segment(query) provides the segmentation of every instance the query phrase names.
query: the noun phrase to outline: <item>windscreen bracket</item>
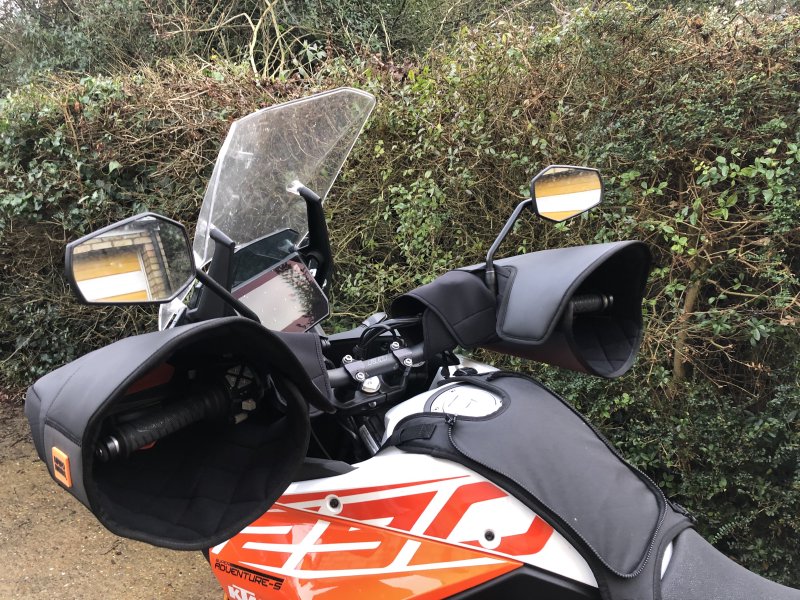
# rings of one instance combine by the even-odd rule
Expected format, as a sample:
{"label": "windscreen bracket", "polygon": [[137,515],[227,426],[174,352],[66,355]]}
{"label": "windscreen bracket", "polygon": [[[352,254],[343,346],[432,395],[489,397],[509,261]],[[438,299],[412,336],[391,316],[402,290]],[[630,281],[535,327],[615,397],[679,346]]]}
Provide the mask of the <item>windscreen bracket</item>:
{"label": "windscreen bracket", "polygon": [[303,254],[316,261],[314,278],[322,290],[326,292],[329,285],[333,267],[333,261],[328,230],[321,197],[298,181],[295,181],[290,189],[302,197],[306,205],[308,232],[308,245],[302,249]]}
{"label": "windscreen bracket", "polygon": [[260,322],[256,314],[231,294],[233,279],[233,262],[235,242],[217,228],[211,228],[210,237],[215,243],[214,252],[208,275],[198,268],[196,274],[198,279],[204,284],[205,288],[200,292],[200,296],[196,307],[187,311],[187,322],[196,322],[235,315],[235,311],[249,319]]}

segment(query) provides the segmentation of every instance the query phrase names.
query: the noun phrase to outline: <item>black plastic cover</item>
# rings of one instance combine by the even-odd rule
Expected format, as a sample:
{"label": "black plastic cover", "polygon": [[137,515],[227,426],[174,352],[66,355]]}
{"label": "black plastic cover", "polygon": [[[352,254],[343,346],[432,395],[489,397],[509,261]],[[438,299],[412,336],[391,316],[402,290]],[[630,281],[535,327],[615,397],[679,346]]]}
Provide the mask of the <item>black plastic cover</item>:
{"label": "black plastic cover", "polygon": [[[287,487],[306,454],[310,430],[306,400],[326,410],[331,405],[327,396],[315,385],[282,336],[244,318],[232,316],[127,338],[84,356],[41,378],[28,389],[25,409],[38,453],[55,479],[93,512],[102,524],[116,534],[173,549],[205,549],[230,537],[265,511]],[[103,464],[93,455],[105,420],[118,408],[133,384],[163,363],[192,365],[198,370],[218,359],[246,361],[265,381],[268,376],[282,389],[283,409],[253,416],[237,426],[231,422],[195,424],[158,442],[152,449],[133,453],[129,458]],[[69,460],[70,487],[54,471],[63,469],[63,456]],[[60,464],[53,457],[62,452]],[[318,380],[323,390],[327,382]]]}

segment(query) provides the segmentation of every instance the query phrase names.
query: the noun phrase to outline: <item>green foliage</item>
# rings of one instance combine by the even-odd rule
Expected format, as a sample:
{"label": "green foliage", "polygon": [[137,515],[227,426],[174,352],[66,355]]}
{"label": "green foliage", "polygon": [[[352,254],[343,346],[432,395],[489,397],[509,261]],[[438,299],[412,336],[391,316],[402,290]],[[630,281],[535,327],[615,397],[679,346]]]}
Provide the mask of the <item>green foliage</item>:
{"label": "green foliage", "polygon": [[[128,69],[114,76],[48,75],[10,93],[0,104],[0,374],[8,384],[20,385],[97,345],[151,325],[143,312],[78,310],[68,298],[61,275],[63,244],[88,230],[148,208],[193,224],[213,160],[231,120],[263,106],[340,85],[357,85],[378,95],[378,108],[326,203],[337,265],[333,303],[336,327],[388,306],[394,297],[454,267],[482,261],[488,246],[538,170],[551,162],[600,166],[606,178],[606,203],[596,211],[555,227],[527,219],[508,237],[501,254],[628,238],[647,240],[655,256],[645,308],[648,331],[633,375],[611,383],[538,366],[534,371],[588,414],[628,456],[699,517],[704,532],[750,567],[797,586],[800,500],[800,399],[797,363],[800,273],[798,132],[800,128],[800,21],[787,6],[773,6],[780,19],[749,12],[659,10],[611,1],[594,10],[560,3],[531,19],[536,3],[523,4],[524,12],[450,22],[439,31],[447,7],[410,1],[404,6],[431,26],[415,33],[435,45],[423,58],[372,53],[372,47],[400,44],[395,23],[386,21],[389,38],[380,42],[383,25],[366,3],[344,0],[329,14],[313,3],[274,5],[283,17],[277,24],[257,4],[209,5],[205,22],[197,3],[162,11],[152,22],[158,37],[171,30],[170,47],[200,53],[205,59],[160,60],[157,68]],[[341,17],[329,40],[308,23]],[[216,26],[243,11],[251,20],[238,29]],[[533,368],[509,357],[490,358],[516,368]],[[450,15],[477,5],[463,2]],[[363,15],[357,26],[346,15]]]}
{"label": "green foliage", "polygon": [[59,70],[71,70],[87,73],[106,73],[138,63],[147,63],[160,44],[149,21],[146,3],[142,0],[44,0],[34,3],[5,3],[0,6],[0,89],[31,80],[44,71]]}
{"label": "green foliage", "polygon": [[[108,103],[121,100],[123,96],[119,84],[111,80],[88,78],[80,80],[74,99],[63,104],[40,88],[29,86],[20,89],[14,96],[0,101],[3,118],[0,122],[0,140],[3,150],[0,160],[2,202],[0,206],[0,232],[16,219],[22,218],[27,222],[37,222],[47,215],[66,228],[74,229],[91,224],[96,215],[107,211],[107,199],[117,197],[112,174],[96,163],[101,153],[97,149],[78,144],[70,136],[71,116],[68,121],[63,111],[79,113],[81,119],[91,123]],[[87,154],[95,163],[88,162],[84,158]],[[72,202],[64,203],[66,197],[72,197]]]}
{"label": "green foliage", "polygon": [[[796,96],[789,92],[797,82],[797,19],[765,23],[756,34],[719,15],[701,25],[674,12],[648,13],[626,4],[610,4],[602,11],[579,10],[561,26],[545,28],[532,38],[529,28],[510,21],[462,31],[454,44],[431,52],[425,62],[406,71],[398,85],[394,68],[364,64],[365,73],[391,100],[380,104],[369,131],[370,141],[357,151],[358,179],[342,178],[341,200],[334,199],[332,227],[342,270],[354,281],[370,281],[372,265],[387,258],[408,274],[391,290],[382,285],[347,287],[336,299],[344,312],[360,314],[436,274],[458,256],[462,264],[481,260],[491,238],[523,194],[538,165],[567,162],[606,165],[608,201],[603,210],[555,229],[535,222],[521,226],[506,244],[506,252],[533,250],[559,244],[637,237],[649,241],[657,251],[649,298],[650,333],[644,352],[655,373],[668,368],[682,381],[695,369],[749,402],[769,374],[763,356],[776,356],[796,336],[797,302],[797,238],[793,223],[797,215],[797,129]],[[364,235],[349,235],[353,217],[363,224]],[[773,64],[769,77],[762,72],[765,63]]]}
{"label": "green foliage", "polygon": [[[612,2],[599,11],[578,10],[532,36],[527,23],[513,20],[462,30],[452,44],[435,49],[398,78],[394,65],[363,64],[367,83],[383,95],[363,143],[335,189],[330,202],[332,236],[344,284],[337,287],[334,307],[349,317],[385,307],[393,297],[451,267],[478,262],[538,168],[549,163],[600,165],[606,177],[607,202],[598,211],[557,227],[531,221],[521,224],[500,250],[509,254],[555,246],[633,238],[645,239],[654,251],[654,268],[646,301],[647,333],[635,375],[613,383],[544,371],[553,385],[590,414],[638,465],[653,473],[670,494],[701,515],[702,529],[754,569],[797,584],[799,394],[797,384],[799,270],[797,137],[800,65],[797,16],[780,21],[730,18],[715,12],[690,17],[673,11],[656,12]],[[493,356],[517,368],[530,366]]]}

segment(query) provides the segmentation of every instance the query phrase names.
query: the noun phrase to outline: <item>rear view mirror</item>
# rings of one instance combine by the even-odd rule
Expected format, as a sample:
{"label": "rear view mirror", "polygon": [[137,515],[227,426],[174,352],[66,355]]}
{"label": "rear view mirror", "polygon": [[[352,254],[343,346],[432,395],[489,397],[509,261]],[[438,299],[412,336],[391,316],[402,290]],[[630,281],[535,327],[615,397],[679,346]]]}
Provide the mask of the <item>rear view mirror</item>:
{"label": "rear view mirror", "polygon": [[485,281],[488,288],[497,293],[497,284],[495,270],[493,264],[493,258],[500,245],[509,233],[522,213],[527,207],[532,206],[538,215],[552,221],[560,222],[582,213],[599,204],[603,194],[603,184],[598,170],[585,167],[551,165],[538,173],[531,181],[531,196],[518,204],[492,244],[487,254],[485,266]]}
{"label": "rear view mirror", "polygon": [[592,208],[600,203],[603,195],[603,186],[599,171],[590,168],[570,166],[550,166],[545,169],[535,176],[531,182],[531,195],[535,212],[540,216],[551,221],[560,222],[578,215]]}
{"label": "rear view mirror", "polygon": [[65,261],[67,277],[82,302],[102,304],[142,304],[167,302],[178,296],[195,278],[195,269],[187,232],[180,223],[154,213],[144,213],[117,223],[88,235],[67,245]]}

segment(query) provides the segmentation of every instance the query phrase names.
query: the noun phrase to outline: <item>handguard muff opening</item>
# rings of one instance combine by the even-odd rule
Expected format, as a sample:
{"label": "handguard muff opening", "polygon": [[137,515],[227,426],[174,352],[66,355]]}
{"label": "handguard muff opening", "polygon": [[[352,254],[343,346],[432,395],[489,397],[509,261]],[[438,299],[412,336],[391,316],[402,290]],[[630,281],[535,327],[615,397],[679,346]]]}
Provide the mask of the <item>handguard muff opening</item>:
{"label": "handguard muff opening", "polygon": [[[301,464],[307,450],[310,432],[307,399],[322,407],[328,402],[282,337],[245,318],[230,317],[127,338],[82,357],[36,381],[28,391],[25,408],[39,457],[46,462],[52,476],[114,533],[163,547],[185,550],[206,549],[229,538],[260,515],[283,493]],[[236,413],[246,396],[262,394],[265,406],[242,420]],[[164,430],[165,422],[177,419],[180,425],[148,449],[151,429]],[[236,396],[241,382],[255,387]],[[282,401],[269,403],[269,396],[279,394]],[[232,412],[228,406],[238,401],[240,406]]]}
{"label": "handguard muff opening", "polygon": [[[642,242],[629,241],[539,251],[495,261],[499,293],[495,297],[483,284],[483,264],[448,272],[430,283],[400,297],[393,304],[392,313],[397,316],[422,313],[426,348],[431,355],[459,345],[465,348],[483,347],[557,366],[609,378],[624,374],[632,365],[640,345],[643,331],[641,310],[643,293],[650,266],[650,252]],[[604,297],[609,300],[601,310],[584,314],[576,310],[575,300],[588,296]]]}

